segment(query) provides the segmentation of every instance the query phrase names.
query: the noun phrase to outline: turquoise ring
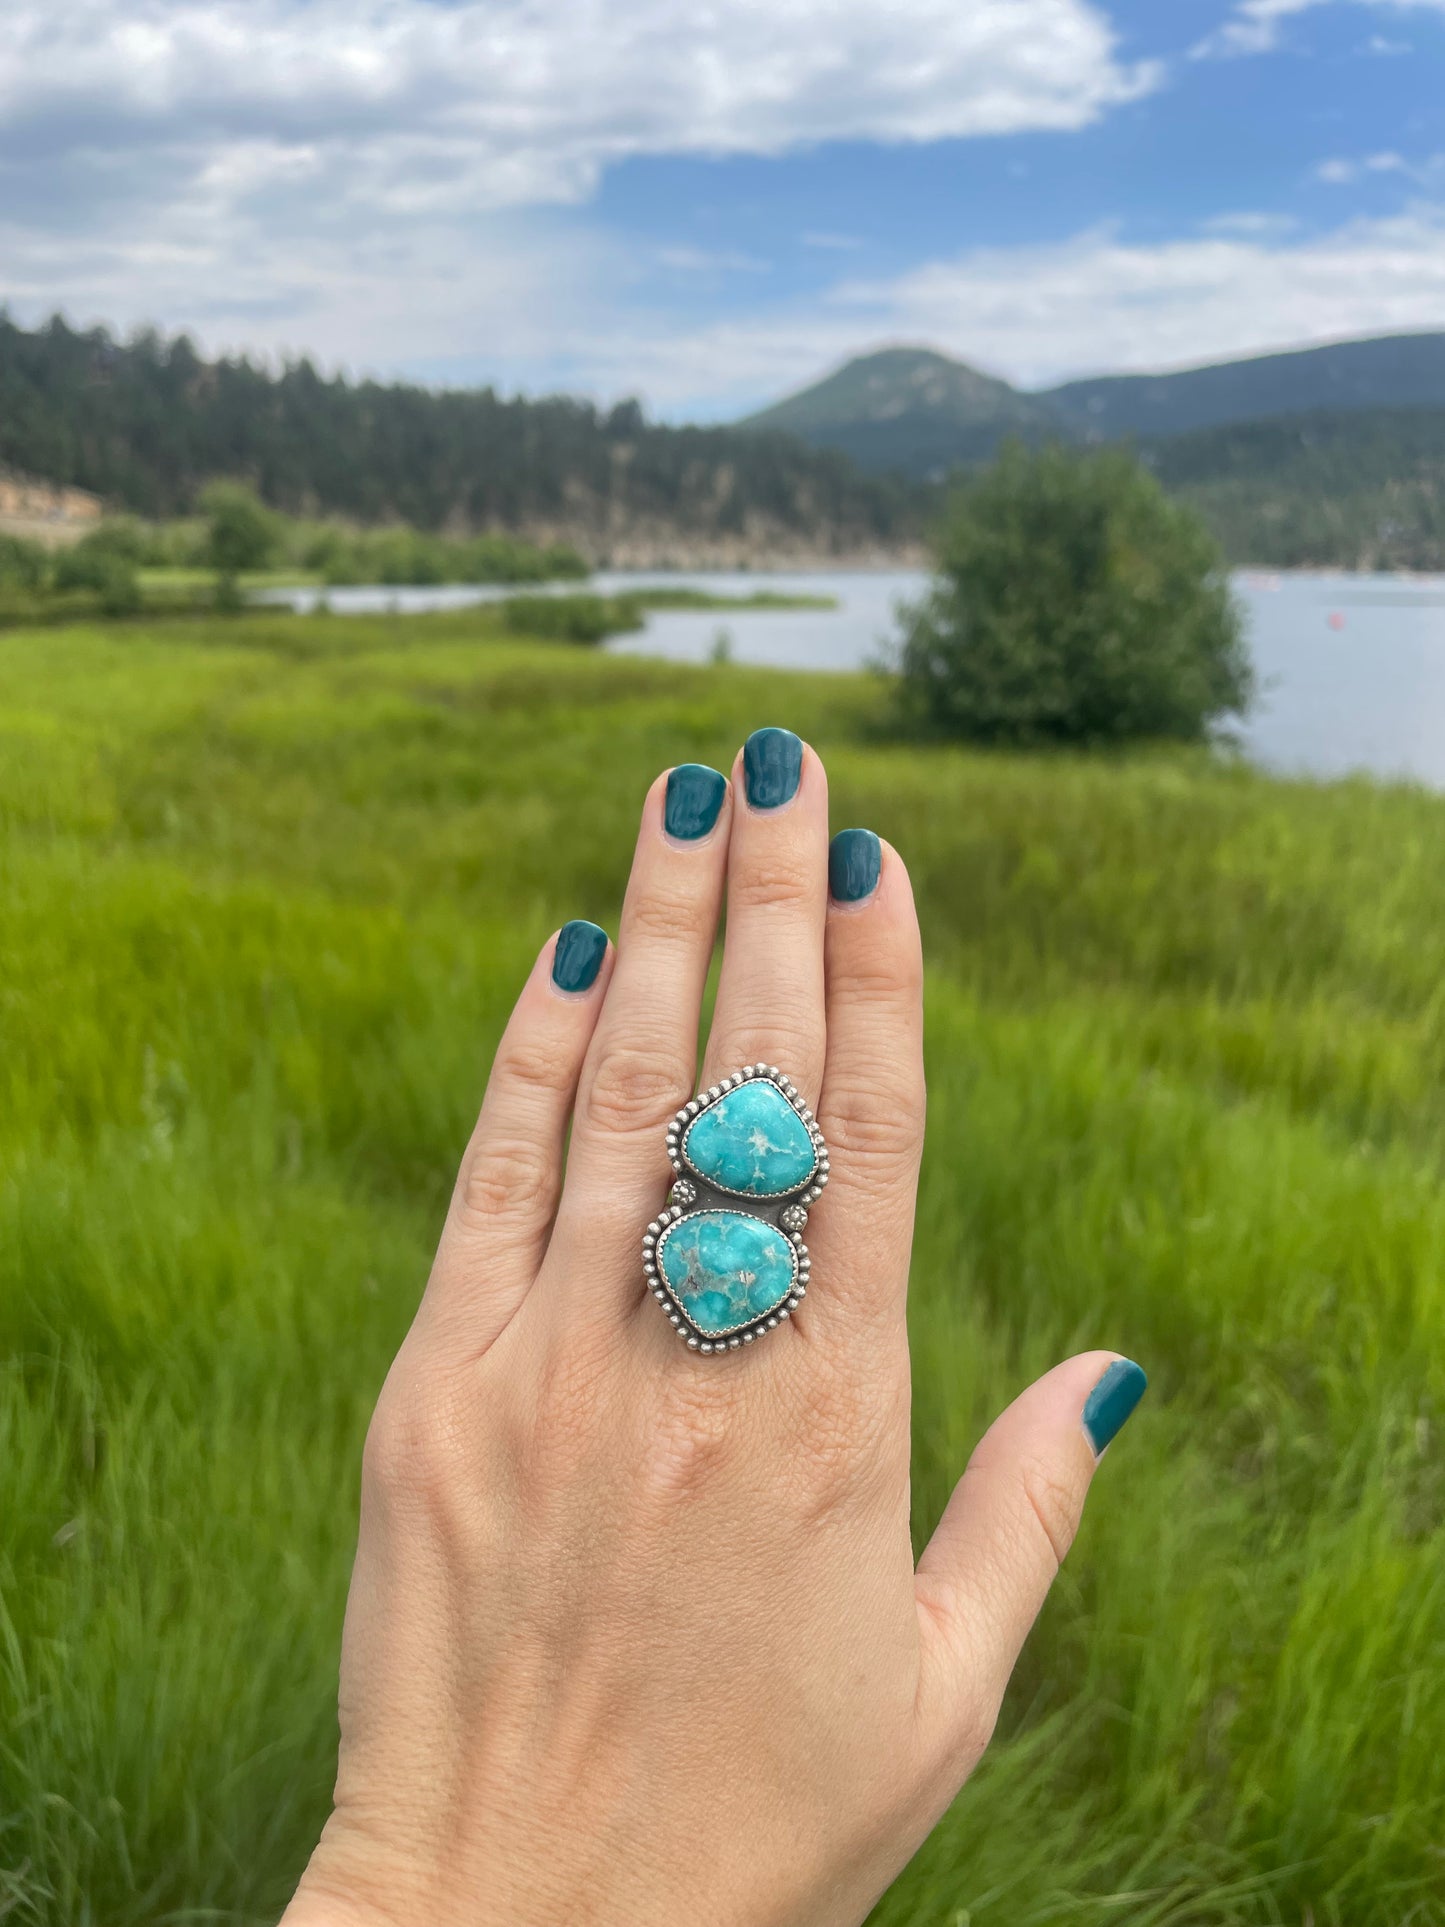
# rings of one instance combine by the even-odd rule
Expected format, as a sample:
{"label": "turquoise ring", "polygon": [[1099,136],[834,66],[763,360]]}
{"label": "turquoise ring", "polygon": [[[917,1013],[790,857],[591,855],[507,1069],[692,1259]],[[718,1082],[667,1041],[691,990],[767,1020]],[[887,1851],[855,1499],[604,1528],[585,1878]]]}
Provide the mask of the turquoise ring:
{"label": "turquoise ring", "polygon": [[749,1065],[716,1083],[681,1107],[667,1128],[666,1146],[675,1177],[665,1209],[649,1224],[643,1239],[643,1265],[648,1288],[687,1347],[705,1356],[740,1349],[790,1318],[808,1290],[810,1259],[802,1237],[809,1211],[828,1181],[828,1150],[816,1119],[792,1081],[775,1066]]}

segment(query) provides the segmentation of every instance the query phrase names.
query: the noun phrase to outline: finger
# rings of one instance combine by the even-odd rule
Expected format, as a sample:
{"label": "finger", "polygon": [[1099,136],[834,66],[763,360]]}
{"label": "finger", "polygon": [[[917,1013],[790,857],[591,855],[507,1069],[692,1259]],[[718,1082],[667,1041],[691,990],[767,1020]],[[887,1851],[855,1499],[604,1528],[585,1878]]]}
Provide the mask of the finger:
{"label": "finger", "polygon": [[[558,1264],[558,1290],[587,1293],[600,1314],[620,1298],[632,1304],[641,1290],[636,1247],[642,1228],[660,1207],[668,1178],[665,1124],[693,1089],[701,1004],[720,912],[732,810],[729,786],[718,772],[687,764],[656,780],[646,800],[619,930],[617,962],[579,1084],[565,1190],[556,1226],[559,1253],[586,1250],[591,1262]],[[616,1250],[610,1290],[595,1260],[607,1250]]]}
{"label": "finger", "polygon": [[733,774],[742,784],[729,848],[727,928],[714,1019],[704,1058],[703,1084],[707,1085],[749,1063],[775,1064],[798,1085],[809,1105],[816,1104],[823,1068],[825,1039],[823,933],[826,910],[827,786],[823,765],[814,752],[789,731],[765,727],[748,738]]}
{"label": "finger", "polygon": [[1139,1366],[1110,1352],[1094,1352],[1073,1358],[1039,1379],[1004,1412],[981,1441],[918,1565],[916,1580],[924,1648],[924,1695],[943,1744],[978,1751],[990,1732],[1018,1654],[1077,1531],[1092,1476],[1102,1453],[1136,1406],[1148,1383]]}
{"label": "finger", "polygon": [[827,1056],[818,1116],[830,1154],[830,1181],[807,1232],[814,1273],[830,1305],[857,1316],[872,1339],[881,1320],[903,1339],[907,1276],[924,1120],[922,957],[918,924],[907,872],[896,852],[870,831],[851,828],[834,837],[829,856],[830,898],[825,936]]}
{"label": "finger", "polygon": [[567,1123],[584,1057],[604,1002],[613,960],[605,932],[593,923],[574,921],[553,936],[538,957],[499,1044],[476,1125],[461,1164],[422,1308],[426,1322],[451,1329],[464,1324],[468,1346],[483,1350],[492,1343],[530,1287],[542,1258],[559,1197]]}

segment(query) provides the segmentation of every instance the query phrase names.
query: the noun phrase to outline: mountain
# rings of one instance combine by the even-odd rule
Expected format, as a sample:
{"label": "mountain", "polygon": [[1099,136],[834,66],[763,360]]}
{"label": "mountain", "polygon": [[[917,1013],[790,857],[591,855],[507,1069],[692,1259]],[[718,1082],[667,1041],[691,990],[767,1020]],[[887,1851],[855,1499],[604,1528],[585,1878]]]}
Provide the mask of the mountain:
{"label": "mountain", "polygon": [[1178,434],[1235,422],[1312,411],[1445,406],[1445,332],[1366,339],[1215,364],[1163,375],[1109,376],[1072,382],[1043,392],[1039,397],[1090,439],[1105,440]]}
{"label": "mountain", "polygon": [[920,480],[986,460],[1011,434],[1033,442],[1050,439],[1087,442],[1132,439],[1143,441],[1241,422],[1323,411],[1445,407],[1445,333],[1377,338],[1215,364],[1161,375],[1097,377],[1035,392],[1023,391],[928,349],[891,348],[856,359],[817,383],[738,424],[741,429],[781,429],[816,446],[842,451],[871,473],[893,472]]}
{"label": "mountain", "polygon": [[894,550],[914,537],[920,518],[914,492],[890,478],[865,476],[842,456],[783,436],[649,424],[635,401],[604,411],[572,398],[508,399],[489,389],[447,391],[326,377],[304,360],[275,373],[243,359],[206,361],[184,336],[168,340],[150,331],[121,344],[101,329],[77,333],[58,318],[34,333],[21,330],[0,311],[0,468],[97,495],[110,507],[154,518],[187,513],[211,478],[243,478],[278,510],[371,523],[401,520],[426,529],[501,529],[574,544],[595,559],[622,562],[729,561]]}
{"label": "mountain", "polygon": [[814,385],[738,423],[741,430],[787,433],[817,447],[836,450],[871,472],[893,470],[919,478],[987,458],[1010,435],[1037,442],[1067,431],[1063,416],[1049,404],[925,347],[894,347],[855,359]]}

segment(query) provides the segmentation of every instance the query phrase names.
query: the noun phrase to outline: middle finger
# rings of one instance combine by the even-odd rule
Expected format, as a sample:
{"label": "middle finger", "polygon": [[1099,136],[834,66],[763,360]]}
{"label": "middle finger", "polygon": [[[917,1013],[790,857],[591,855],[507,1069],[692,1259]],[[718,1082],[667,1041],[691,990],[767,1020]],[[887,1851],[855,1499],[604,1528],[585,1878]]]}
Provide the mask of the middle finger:
{"label": "middle finger", "polygon": [[789,731],[770,727],[753,733],[741,754],[741,776],[729,851],[727,923],[718,995],[704,1062],[704,1086],[751,1062],[777,1066],[797,1084],[809,1106],[817,1103],[824,1065],[824,933],[827,904],[828,797],[825,770],[816,754]]}

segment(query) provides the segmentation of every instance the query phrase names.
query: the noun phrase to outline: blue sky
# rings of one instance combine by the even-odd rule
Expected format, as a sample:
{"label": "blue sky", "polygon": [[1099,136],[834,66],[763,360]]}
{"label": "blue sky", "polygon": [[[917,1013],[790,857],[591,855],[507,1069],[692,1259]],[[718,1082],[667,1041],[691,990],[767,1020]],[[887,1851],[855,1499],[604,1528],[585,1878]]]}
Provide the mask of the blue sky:
{"label": "blue sky", "polygon": [[27,322],[60,307],[75,321],[187,328],[208,348],[311,354],[326,367],[609,397],[637,392],[658,415],[709,419],[737,414],[885,340],[926,341],[1029,386],[1100,370],[1153,368],[1389,329],[1445,327],[1445,0],[888,0],[712,0],[705,11],[668,0],[65,0],[6,0],[0,19],[0,299]]}

